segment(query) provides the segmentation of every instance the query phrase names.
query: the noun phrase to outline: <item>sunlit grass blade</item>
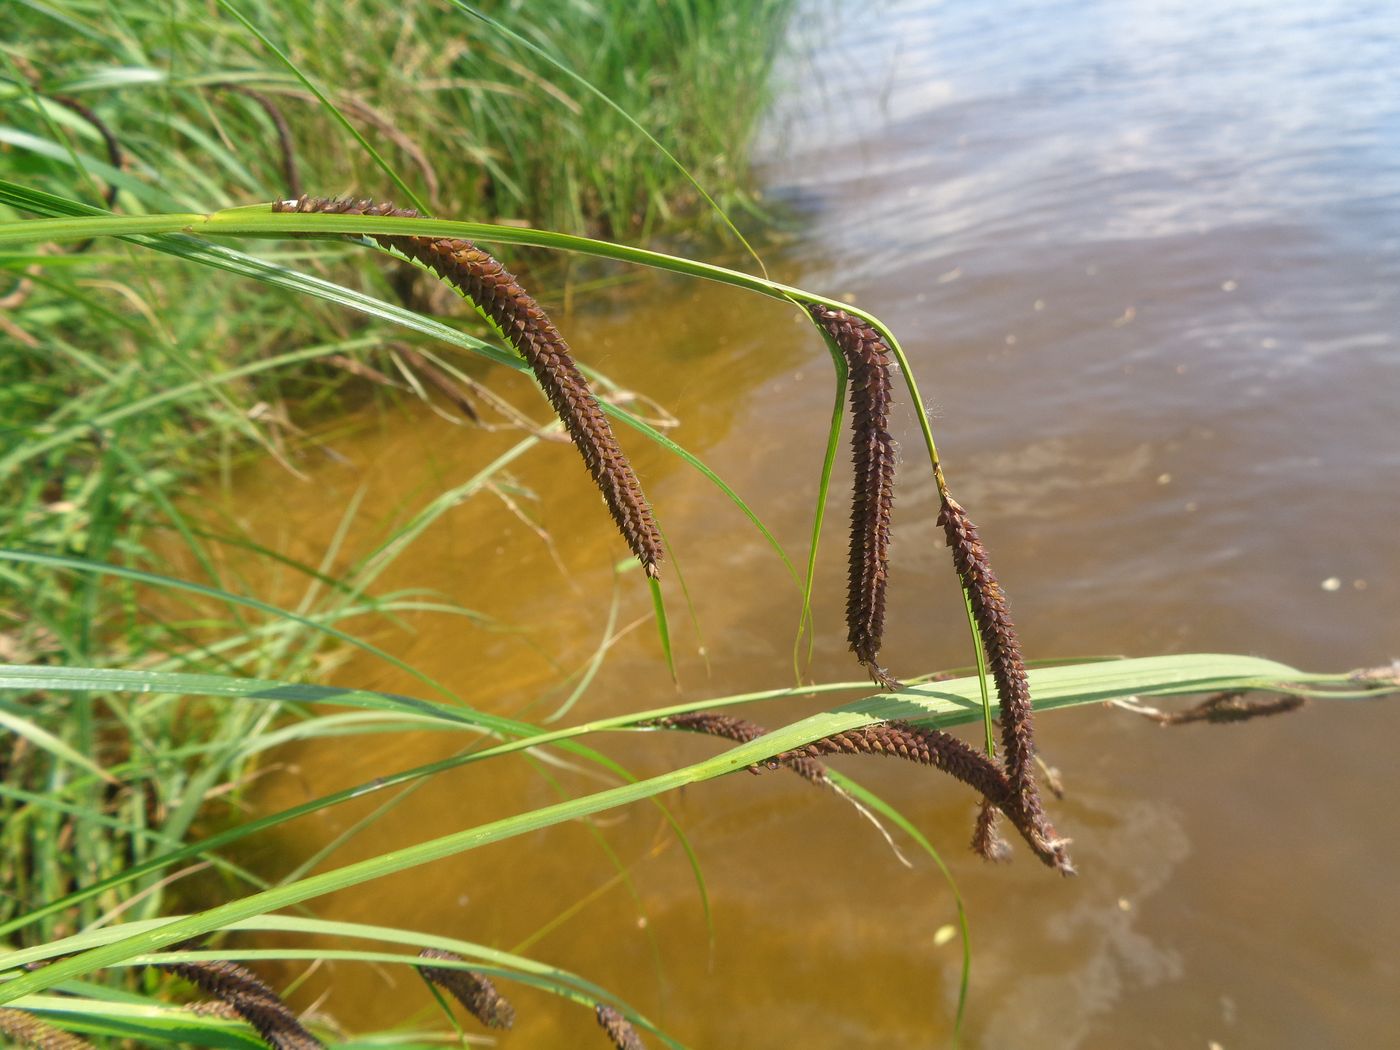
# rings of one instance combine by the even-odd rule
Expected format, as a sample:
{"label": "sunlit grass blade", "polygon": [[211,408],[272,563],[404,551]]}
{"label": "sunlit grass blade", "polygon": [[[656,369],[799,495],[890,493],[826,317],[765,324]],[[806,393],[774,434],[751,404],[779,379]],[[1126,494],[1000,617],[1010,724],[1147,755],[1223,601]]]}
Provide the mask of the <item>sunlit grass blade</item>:
{"label": "sunlit grass blade", "polygon": [[17,1004],[36,1015],[77,1033],[123,1041],[128,1045],[151,1047],[160,1045],[216,1048],[220,1050],[266,1050],[267,1045],[240,1022],[222,1018],[203,1016],[183,1007],[177,1007],[138,997],[113,998],[95,996],[101,989],[88,987],[89,995],[39,995],[27,997]]}
{"label": "sunlit grass blade", "polygon": [[[471,729],[510,739],[541,738],[540,743],[554,744],[596,764],[627,782],[637,781],[624,767],[574,740],[590,730],[574,728],[548,733],[526,723],[427,700],[369,691],[213,675],[89,668],[0,665],[0,691],[50,689],[54,691],[164,693],[232,698],[269,704],[320,703],[341,705],[436,724],[443,728]],[[264,819],[253,821],[131,869],[127,876],[152,872],[298,816],[392,786],[416,782],[422,778],[464,764],[528,749],[503,748],[499,745],[389,777],[380,776],[370,783]],[[711,921],[709,899],[699,861],[686,833],[667,806],[657,800],[656,805],[681,845],[694,876],[707,929]],[[30,921],[24,918],[0,928],[0,933]],[[122,884],[125,878],[105,881],[99,888]],[[92,893],[82,890],[68,899],[84,899]],[[55,907],[46,904],[38,913],[51,914]],[[615,719],[613,724],[624,725],[627,719]]]}
{"label": "sunlit grass blade", "polygon": [[[612,1003],[634,1020],[673,1046],[682,1046],[653,1022],[611,992],[580,975],[514,953],[439,934],[361,923],[299,916],[269,915],[228,925],[228,930],[301,935],[363,942],[368,941],[420,949],[428,946],[463,956],[462,963],[434,960],[436,966],[469,968],[540,989],[589,1009],[598,1001]],[[170,962],[221,959],[253,963],[272,960],[334,960],[383,964],[422,965],[418,954],[318,946],[314,948],[189,950],[171,951],[132,957],[122,962],[126,965],[148,965],[158,961]],[[64,938],[42,949],[29,949],[0,957],[0,965],[18,968],[53,956],[45,954],[50,947],[68,953],[105,945],[136,931],[156,931],[165,920],[146,920],[115,929],[91,931]],[[36,996],[21,1002],[52,1007],[48,998]]]}
{"label": "sunlit grass blade", "polygon": [[838,452],[845,411],[845,403],[848,379],[848,369],[843,355],[828,332],[817,326],[833,362],[836,374],[836,386],[833,411],[828,433],[818,485],[805,575],[802,587],[802,607],[793,650],[795,681],[802,681],[801,643],[805,633],[808,639],[807,662],[811,660],[815,644],[815,624],[811,601],[815,579],[817,557],[835,460]]}
{"label": "sunlit grass blade", "polygon": [[107,783],[116,783],[116,777],[96,765],[91,760],[57,737],[21,714],[19,710],[7,703],[0,703],[0,727],[27,741],[36,748],[50,753],[60,760],[76,767]]}
{"label": "sunlit grass blade", "polygon": [[651,576],[647,581],[651,595],[655,621],[663,654],[673,682],[678,682],[664,600],[659,580]]}
{"label": "sunlit grass blade", "polygon": [[[235,900],[82,953],[0,985],[0,1003],[38,992],[74,977],[342,889],[571,820],[575,820],[736,771],[823,737],[890,719],[905,719],[943,728],[980,718],[979,683],[972,678],[909,687],[897,694],[877,695],[808,717],[703,761],[658,775],[457,832]],[[1364,692],[1346,675],[1311,675],[1272,661],[1242,656],[1192,654],[1040,669],[1030,673],[1038,710],[1045,711],[1136,695],[1168,696],[1233,689],[1276,689],[1327,697],[1330,686],[1340,698]],[[698,705],[686,705],[631,715],[637,721],[677,711],[745,701],[738,697]],[[503,745],[481,755],[535,746],[568,730]],[[1373,689],[1374,696],[1400,693],[1400,685],[1390,684]],[[599,728],[598,723],[574,729],[575,734]]]}

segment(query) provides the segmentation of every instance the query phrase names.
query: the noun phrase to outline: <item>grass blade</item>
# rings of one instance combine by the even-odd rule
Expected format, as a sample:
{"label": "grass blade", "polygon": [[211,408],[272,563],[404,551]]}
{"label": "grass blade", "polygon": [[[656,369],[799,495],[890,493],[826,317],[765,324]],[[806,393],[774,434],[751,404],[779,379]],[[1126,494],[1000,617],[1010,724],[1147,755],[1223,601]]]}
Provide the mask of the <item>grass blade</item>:
{"label": "grass blade", "polygon": [[[891,719],[907,719],[942,728],[980,718],[979,683],[967,678],[908,687],[897,694],[876,695],[801,720],[704,761],[656,776],[457,832],[214,907],[199,914],[165,923],[19,976],[0,987],[0,1002],[10,1002],[86,973],[336,891],[566,821],[577,820],[684,786],[734,772],[825,736]],[[1136,695],[1164,696],[1237,689],[1279,689],[1321,696],[1352,697],[1359,691],[1346,675],[1310,675],[1276,662],[1251,657],[1210,654],[1190,654],[1038,669],[1029,672],[1040,711]],[[541,734],[532,741],[517,741],[492,751],[537,745],[554,734]],[[1400,685],[1392,684],[1374,689],[1374,696],[1400,692]],[[658,717],[669,710],[631,715],[634,720]],[[722,705],[681,705],[672,711]]]}

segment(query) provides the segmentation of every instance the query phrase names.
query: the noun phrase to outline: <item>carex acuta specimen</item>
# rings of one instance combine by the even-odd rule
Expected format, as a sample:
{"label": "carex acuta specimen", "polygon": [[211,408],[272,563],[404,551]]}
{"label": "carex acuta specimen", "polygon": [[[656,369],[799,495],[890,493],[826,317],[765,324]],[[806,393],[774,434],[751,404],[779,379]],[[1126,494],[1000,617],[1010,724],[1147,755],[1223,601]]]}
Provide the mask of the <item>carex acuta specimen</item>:
{"label": "carex acuta specimen", "polygon": [[[511,1029],[515,1019],[515,1009],[497,990],[492,982],[482,974],[466,969],[421,965],[417,968],[424,979],[448,992],[485,1026],[497,1029]],[[420,959],[459,962],[464,962],[462,955],[441,949],[427,948],[420,952]]]}
{"label": "carex acuta specimen", "polygon": [[[963,507],[945,491],[939,518],[959,576],[970,602],[973,616],[1000,701],[1002,745],[1005,770],[1013,795],[1002,809],[1034,845],[1039,840],[1039,855],[1066,874],[1074,872],[1062,840],[1058,839],[1043,812],[1035,777],[1031,698],[1020,641],[1010,615],[1006,597],[992,568],[979,534]],[[993,833],[990,817],[983,813],[974,843],[988,840]]]}
{"label": "carex acuta specimen", "polygon": [[646,1050],[634,1027],[615,1008],[599,1002],[595,1008],[595,1017],[617,1050]]}
{"label": "carex acuta specimen", "polygon": [[[741,743],[747,743],[767,734],[768,729],[749,720],[733,716],[701,711],[667,716],[641,724],[701,733]],[[824,764],[796,751],[772,758],[771,764],[785,766],[812,783],[827,786],[831,784]]]}
{"label": "carex acuta specimen", "polygon": [[1053,829],[1020,802],[1020,796],[1006,772],[990,757],[944,731],[897,720],[835,733],[775,757],[775,763],[788,764],[799,758],[813,759],[816,755],[867,754],[901,759],[936,768],[977,791],[983,797],[972,844],[975,851],[988,859],[1002,859],[1007,848],[996,833],[995,818],[999,812],[1005,815],[1041,860],[1066,874],[1073,873],[1061,842],[1055,838]]}
{"label": "carex acuta specimen", "polygon": [[[1035,852],[1048,865],[1070,872],[1062,843],[1055,839],[1053,829],[1029,816],[1005,771],[990,757],[944,731],[896,720],[838,732],[776,755],[762,764],[771,769],[787,768],[820,787],[833,787],[833,782],[819,756],[844,755],[872,755],[901,759],[941,770],[982,795],[982,809],[972,847],[988,859],[1000,859],[1008,848],[995,832],[995,815],[1004,814]],[[696,712],[666,716],[637,724],[695,732],[746,743],[767,734],[764,727],[742,718],[710,712]],[[761,766],[749,767],[757,773]]]}
{"label": "carex acuta specimen", "polygon": [[[157,963],[159,968],[183,978],[209,995],[224,1003],[255,1028],[263,1040],[275,1050],[320,1050],[325,1045],[302,1026],[295,1013],[273,990],[250,970],[235,962],[224,960],[202,960],[190,962]],[[197,946],[189,943],[179,948],[192,948]]]}
{"label": "carex acuta specimen", "polygon": [[1137,712],[1163,726],[1175,726],[1198,722],[1217,724],[1232,724],[1294,711],[1306,705],[1307,700],[1304,696],[1288,694],[1270,697],[1248,697],[1244,691],[1235,690],[1216,693],[1195,705],[1180,711],[1166,712],[1144,709]]}
{"label": "carex acuta specimen", "polygon": [[[469,241],[460,239],[375,234],[373,240],[429,268],[473,303],[499,330],[530,367],[585,462],[622,535],[649,576],[657,576],[664,551],[661,536],[632,467],[617,442],[606,417],[573,358],[567,343],[544,311],[499,261]],[[381,216],[418,217],[417,211],[365,200],[302,197],[296,200],[275,202],[274,211]]]}
{"label": "carex acuta specimen", "polygon": [[[1030,696],[1020,645],[1003,594],[974,525],[950,494],[935,462],[935,472],[942,501],[940,516],[958,575],[966,591],[1001,702],[1004,768],[946,733],[896,722],[828,737],[780,758],[785,761],[837,753],[868,753],[899,757],[940,768],[980,792],[984,796],[973,841],[974,849],[986,857],[999,857],[1005,849],[994,828],[997,812],[1004,813],[1042,860],[1067,874],[1073,871],[1064,846],[1044,815],[1035,781]],[[885,613],[896,447],[888,429],[892,394],[890,346],[875,326],[848,311],[812,301],[805,307],[842,353],[848,372],[853,474],[847,615],[849,646],[879,685],[899,689],[899,684],[879,663]]]}
{"label": "carex acuta specimen", "polygon": [[10,1008],[0,1008],[0,1036],[5,1036],[8,1045],[32,1048],[36,1050],[93,1050],[93,1044],[78,1036],[41,1021],[29,1012]]}
{"label": "carex acuta specimen", "polygon": [[848,645],[876,682],[887,688],[898,689],[900,684],[877,662],[884,628],[896,447],[887,427],[891,402],[890,349],[881,335],[866,321],[845,311],[815,302],[806,304],[809,312],[841,351],[848,370],[853,475],[847,609]]}

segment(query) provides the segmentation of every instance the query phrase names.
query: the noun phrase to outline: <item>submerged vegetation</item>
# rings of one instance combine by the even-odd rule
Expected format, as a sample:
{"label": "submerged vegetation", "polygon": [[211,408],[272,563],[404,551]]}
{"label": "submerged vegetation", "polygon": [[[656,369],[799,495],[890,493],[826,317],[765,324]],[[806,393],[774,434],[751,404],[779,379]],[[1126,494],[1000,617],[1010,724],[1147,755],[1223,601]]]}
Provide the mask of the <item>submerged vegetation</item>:
{"label": "submerged vegetation", "polygon": [[[463,4],[414,4],[393,20],[371,5],[221,5],[211,25],[198,4],[135,6],[103,19],[82,5],[22,7],[26,45],[8,44],[0,250],[15,283],[5,296],[0,374],[0,545],[4,844],[0,1031],[33,1045],[81,1046],[85,1035],[115,1043],[312,1047],[343,1037],[328,1020],[300,1018],[249,963],[274,957],[390,964],[423,977],[441,1008],[435,1029],[377,1037],[404,1046],[437,1043],[456,999],[484,1027],[509,1028],[517,1012],[497,983],[533,984],[589,1011],[617,1048],[677,1040],[611,990],[524,955],[422,931],[308,917],[299,905],[400,871],[744,769],[786,768],[921,838],[898,813],[820,760],[833,754],[896,757],[950,774],[980,801],[971,845],[988,860],[1004,857],[998,813],[1052,869],[1074,870],[1039,795],[1031,710],[1131,697],[1217,694],[1183,713],[1144,712],[1164,723],[1237,721],[1294,709],[1307,696],[1343,698],[1396,691],[1396,675],[1318,675],[1250,657],[1184,656],[1027,668],[1004,594],[974,524],[950,491],[908,360],[880,319],[823,295],[732,270],[584,236],[644,239],[695,204],[696,182],[732,207],[746,199],[744,153],[789,4],[689,4],[556,6],[528,19],[519,4],[488,7],[506,24],[486,23]],[[664,652],[672,645],[661,602],[662,536],[609,416],[698,469],[777,546],[738,494],[585,371],[536,300],[478,241],[560,250],[728,283],[800,311],[831,349],[840,406],[849,392],[852,488],[846,640],[880,692],[861,682],[819,683],[637,710],[560,729],[483,712],[348,628],[352,617],[423,610],[470,616],[418,592],[379,593],[374,585],[399,549],[540,442],[537,425],[467,484],[439,494],[360,562],[304,564],[186,509],[184,483],[257,454],[292,463],[298,423],[383,386],[438,387],[464,414],[489,393],[469,360],[530,372],[575,446],[655,598]],[[599,770],[609,786],[330,869],[258,874],[241,863],[258,832],[468,765],[547,749]],[[889,418],[895,382],[904,382],[921,427],[952,566],[963,588],[979,674],[894,677],[881,665],[896,459]],[[269,814],[242,814],[226,803],[289,724],[302,736],[432,729],[466,734],[474,747]],[[604,730],[701,732],[735,744],[718,756],[637,779],[592,746]],[[443,700],[316,684],[346,647],[379,655]],[[415,280],[383,277],[369,244],[436,274],[470,302],[489,326],[439,320]],[[781,697],[855,694],[855,701],[770,730],[727,710]],[[241,557],[280,562],[302,582],[298,601],[273,604],[232,567]],[[423,208],[301,195],[303,187],[368,191],[391,184]],[[216,1001],[181,1008],[182,985],[122,977],[145,966],[183,979]],[[634,130],[633,119],[678,149],[683,175]],[[345,946],[260,949],[257,934]],[[841,420],[834,418],[817,506],[824,507]],[[981,750],[946,732],[979,721],[989,734]],[[559,70],[584,69],[606,103]],[[281,238],[279,247],[252,254],[255,238]]]}

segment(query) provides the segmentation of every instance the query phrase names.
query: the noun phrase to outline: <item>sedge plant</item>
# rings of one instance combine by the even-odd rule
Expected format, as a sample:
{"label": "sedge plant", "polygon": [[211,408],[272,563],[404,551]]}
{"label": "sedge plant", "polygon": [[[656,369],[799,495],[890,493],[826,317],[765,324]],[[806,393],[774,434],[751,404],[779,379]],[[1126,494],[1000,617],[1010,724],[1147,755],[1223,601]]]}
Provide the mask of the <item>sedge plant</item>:
{"label": "sedge plant", "polygon": [[[984,802],[973,841],[988,856],[1002,849],[993,822],[999,811],[1049,865],[1070,866],[1035,792],[1030,714],[1113,699],[1213,694],[1182,720],[1220,721],[1276,713],[1307,698],[1341,701],[1400,691],[1394,674],[1315,675],[1262,658],[1204,654],[1025,667],[1003,593],[968,516],[951,494],[911,368],[892,332],[877,318],[822,293],[689,258],[548,227],[643,237],[687,198],[628,129],[638,122],[697,148],[738,140],[757,114],[729,81],[701,91],[711,107],[673,122],[651,107],[668,94],[652,81],[631,101],[639,55],[679,28],[696,41],[669,75],[697,77],[740,37],[761,74],[774,37],[735,26],[724,5],[667,5],[653,37],[615,11],[604,57],[588,65],[606,106],[559,86],[572,8],[506,32],[473,34],[447,58],[426,43],[450,16],[433,7],[421,30],[366,43],[367,10],[297,7],[283,28],[322,34],[317,57],[275,44],[269,7],[221,4],[234,42],[181,37],[197,54],[193,73],[155,67],[135,17],[104,27],[75,9],[52,45],[10,54],[9,93],[45,130],[0,129],[25,161],[0,182],[0,253],[30,311],[9,314],[14,353],[1,354],[8,410],[0,476],[22,511],[3,519],[0,579],[16,600],[0,673],[0,715],[10,738],[4,792],[8,864],[0,926],[11,950],[0,961],[0,1029],[19,1039],[133,1039],[145,1045],[316,1045],[334,1038],[323,1026],[303,1026],[256,973],[260,961],[330,959],[404,967],[491,1025],[512,1013],[498,998],[512,983],[536,987],[593,1012],[614,1045],[680,1041],[612,991],[536,959],[433,933],[314,918],[303,907],[331,893],[562,823],[586,818],[738,771],[789,768],[905,831],[937,861],[937,852],[902,815],[820,759],[842,753],[900,757],[950,773]],[[420,356],[445,347],[478,365],[534,372],[574,441],[618,430],[615,445],[580,449],[653,594],[665,651],[662,538],[614,448],[650,440],[705,476],[788,568],[805,623],[846,393],[851,395],[856,472],[848,617],[853,656],[876,680],[815,683],[639,709],[555,728],[487,713],[349,629],[355,618],[431,609],[482,621],[425,593],[378,593],[373,584],[399,551],[460,501],[483,493],[547,434],[526,434],[461,487],[434,495],[347,573],[284,558],[249,537],[229,536],[180,508],[180,479],[260,454],[287,459],[291,428],[267,421],[292,399],[313,411],[343,395],[347,370],[327,363],[392,353],[395,335],[415,340]],[[737,491],[639,413],[607,398],[612,384],[582,363],[551,391],[559,349],[514,338],[534,313],[509,280],[453,279],[477,244],[526,247],[720,282],[802,312],[831,350],[837,385],[805,576]],[[259,833],[368,795],[388,799],[448,770],[511,756],[567,756],[610,777],[609,785],[348,864],[268,880],[239,864],[239,847]],[[915,406],[967,610],[978,671],[953,678],[896,677],[878,662],[894,478],[886,415],[894,363]],[[208,822],[205,800],[282,742],[321,735],[363,737],[426,730],[463,736],[457,753],[270,814]],[[381,272],[365,262],[373,244],[449,278],[497,327],[483,336],[391,301]],[[608,734],[703,731],[732,744],[710,758],[636,778],[603,751]],[[161,134],[98,152],[112,129],[62,99],[134,85],[166,92]],[[428,218],[389,206],[296,207],[308,178],[362,183],[386,172],[423,211],[530,217],[538,226]],[[327,90],[357,75],[385,77],[385,98],[430,74],[452,100],[453,132],[431,152],[420,145],[445,122],[442,112],[384,113],[354,92]],[[368,652],[418,679],[416,696],[323,686],[317,680],[337,646]],[[362,149],[294,165],[285,147],[249,164],[233,127],[256,128],[269,141],[345,127]],[[231,547],[283,561],[302,591],[291,604],[249,594],[217,552]],[[223,1005],[200,1010],[177,1006],[167,986],[110,980],[147,966],[192,983]],[[768,731],[748,714],[796,695],[847,701]],[[255,948],[216,942],[229,933],[328,938],[381,948]],[[102,44],[105,65],[51,87],[35,64],[72,62],[84,37]],[[123,312],[81,276],[110,265],[136,268]],[[205,867],[217,872],[219,892],[177,912],[169,886]],[[242,278],[235,303],[204,301],[182,291],[213,269]],[[948,743],[947,728],[991,724],[1002,721],[1001,755]],[[174,536],[210,583],[167,575],[153,552]],[[541,150],[543,113],[564,114],[577,150]],[[442,174],[448,152],[478,160],[477,178],[453,184]],[[474,93],[454,90],[484,65],[515,77]],[[257,332],[253,353],[231,363],[219,351],[236,333]],[[260,46],[277,58],[253,76],[235,60]],[[759,5],[758,23],[780,27],[787,4]],[[178,193],[144,176],[167,167],[181,174]],[[124,360],[99,349],[114,333],[134,352]],[[395,1032],[394,1046],[426,1045],[430,1032]],[[684,185],[727,181],[701,164]],[[34,769],[46,774],[42,793],[24,785]],[[471,368],[436,360],[466,383]],[[286,113],[307,107],[313,130]],[[35,4],[25,19],[57,18]],[[709,150],[738,165],[743,153]],[[250,402],[274,407],[250,419]]]}

